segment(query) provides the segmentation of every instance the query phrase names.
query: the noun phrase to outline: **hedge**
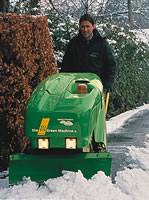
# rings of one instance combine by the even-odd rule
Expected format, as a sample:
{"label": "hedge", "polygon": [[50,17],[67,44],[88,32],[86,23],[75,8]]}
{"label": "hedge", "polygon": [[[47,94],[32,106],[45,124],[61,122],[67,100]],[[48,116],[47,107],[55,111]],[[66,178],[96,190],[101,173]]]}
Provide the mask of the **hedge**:
{"label": "hedge", "polygon": [[[1,125],[5,124],[0,136],[0,142],[2,138],[6,138],[2,141],[9,141],[5,143],[6,147],[5,149],[9,149],[9,153],[23,152],[27,143],[29,142],[24,136],[24,118],[25,106],[32,92],[39,83],[40,82],[47,77],[57,72],[57,67],[55,58],[53,52],[53,47],[51,37],[49,32],[48,23],[47,17],[36,16],[22,14],[8,13],[0,13],[0,56],[1,83],[0,90],[0,99],[1,105],[0,109]],[[2,155],[1,144],[0,146],[0,151]]]}
{"label": "hedge", "polygon": [[108,117],[114,116],[121,113],[135,108],[144,104],[145,103],[149,103],[149,91],[148,87],[149,83],[149,64],[148,60],[149,56],[149,46],[145,43],[137,38],[133,31],[130,31],[128,26],[124,28],[116,25],[112,25],[107,23],[99,26],[101,32],[106,33],[107,39],[111,45],[116,62],[116,72],[114,84],[110,96],[109,106],[108,113]]}

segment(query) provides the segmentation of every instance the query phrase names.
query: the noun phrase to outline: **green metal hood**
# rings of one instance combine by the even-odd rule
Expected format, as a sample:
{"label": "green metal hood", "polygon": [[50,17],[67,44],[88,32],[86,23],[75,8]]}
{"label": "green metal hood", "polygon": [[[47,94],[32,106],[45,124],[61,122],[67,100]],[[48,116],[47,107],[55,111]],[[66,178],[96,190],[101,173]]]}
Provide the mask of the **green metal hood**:
{"label": "green metal hood", "polygon": [[[55,110],[57,105],[58,105],[59,101],[63,99],[67,99],[75,96],[73,90],[74,90],[73,85],[78,79],[78,81],[86,82],[86,83],[96,79],[99,80],[99,76],[98,78],[97,75],[90,73],[59,73],[49,77],[40,83],[39,85],[33,93],[27,104],[27,110],[31,110],[37,112],[47,112]],[[61,101],[62,105],[64,106],[65,101]]]}
{"label": "green metal hood", "polygon": [[61,75],[60,77],[57,73],[54,77],[54,78],[51,76],[44,80],[36,89],[32,95],[27,105],[27,109],[32,109],[32,111],[35,110],[36,112],[39,111],[45,111],[45,112],[50,110],[50,111],[54,110],[60,99],[62,94],[64,94],[65,91],[74,78],[74,76],[67,76]]}

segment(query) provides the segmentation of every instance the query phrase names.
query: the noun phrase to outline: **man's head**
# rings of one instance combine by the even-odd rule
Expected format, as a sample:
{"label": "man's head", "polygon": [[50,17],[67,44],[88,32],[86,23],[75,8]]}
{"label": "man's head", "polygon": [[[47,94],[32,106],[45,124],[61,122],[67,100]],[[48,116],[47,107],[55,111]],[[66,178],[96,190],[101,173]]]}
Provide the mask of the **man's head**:
{"label": "man's head", "polygon": [[92,33],[95,28],[95,23],[93,17],[88,14],[86,14],[82,16],[81,17],[79,21],[79,24],[80,30],[84,38],[87,40],[91,37]]}

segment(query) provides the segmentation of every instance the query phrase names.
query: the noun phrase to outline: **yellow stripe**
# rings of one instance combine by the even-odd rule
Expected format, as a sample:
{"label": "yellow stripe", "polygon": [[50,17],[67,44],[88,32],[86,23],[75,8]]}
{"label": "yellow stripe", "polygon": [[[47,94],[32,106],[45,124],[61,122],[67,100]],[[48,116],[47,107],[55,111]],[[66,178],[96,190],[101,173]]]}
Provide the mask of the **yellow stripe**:
{"label": "yellow stripe", "polygon": [[109,100],[109,92],[107,92],[106,96],[105,109],[105,113],[107,113],[108,106]]}
{"label": "yellow stripe", "polygon": [[51,118],[43,118],[41,122],[40,127],[38,131],[38,135],[45,135],[47,129],[50,119]]}

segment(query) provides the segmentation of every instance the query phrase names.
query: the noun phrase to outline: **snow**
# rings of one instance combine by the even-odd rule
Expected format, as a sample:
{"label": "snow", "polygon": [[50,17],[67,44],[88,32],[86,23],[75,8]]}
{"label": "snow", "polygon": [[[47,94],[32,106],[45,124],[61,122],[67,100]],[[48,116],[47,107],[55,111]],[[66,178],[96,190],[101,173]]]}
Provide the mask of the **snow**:
{"label": "snow", "polygon": [[112,118],[108,121],[107,122],[107,129],[108,133],[110,133],[114,131],[123,125],[126,120],[131,117],[135,114],[140,111],[142,111],[146,109],[149,109],[149,105],[147,104],[144,105],[133,110],[128,111],[117,116]]}
{"label": "snow", "polygon": [[[36,183],[31,181],[29,178],[25,179],[21,184],[8,187],[8,177],[0,180],[0,199],[19,200],[24,200],[28,199],[35,200],[43,200],[47,199],[52,200],[145,200],[149,199],[149,155],[149,134],[147,134],[144,143],[144,147],[138,148],[131,146],[128,147],[127,160],[129,164],[123,171],[118,171],[115,179],[115,183],[112,183],[111,177],[107,177],[104,173],[100,171],[91,178],[92,179],[87,180],[80,171],[77,172],[63,171],[63,176],[54,179],[50,179],[46,181],[44,185],[40,186]],[[110,119],[111,120],[107,121],[108,134],[119,129],[128,119],[138,112],[145,110],[149,110],[149,103],[136,109],[128,111]],[[5,171],[0,173],[0,177],[7,174],[9,172]]]}
{"label": "snow", "polygon": [[149,29],[144,29],[140,30],[137,30],[133,31],[136,35],[138,39],[148,44],[149,46]]}

